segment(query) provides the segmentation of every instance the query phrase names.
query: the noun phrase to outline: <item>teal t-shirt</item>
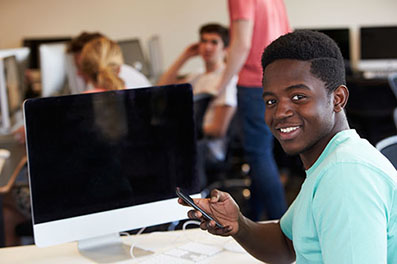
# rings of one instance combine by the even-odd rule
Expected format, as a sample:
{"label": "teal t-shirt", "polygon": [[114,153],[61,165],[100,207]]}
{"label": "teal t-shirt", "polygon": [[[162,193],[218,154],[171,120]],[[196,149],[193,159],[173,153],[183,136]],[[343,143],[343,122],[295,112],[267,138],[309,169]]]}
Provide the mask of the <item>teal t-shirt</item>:
{"label": "teal t-shirt", "polygon": [[292,240],[296,254],[296,263],[339,263],[358,264],[372,263],[397,263],[397,172],[391,163],[367,141],[359,137],[355,130],[345,130],[334,136],[318,159],[311,168],[306,171],[307,176],[296,199],[280,221],[281,228],[285,235]]}

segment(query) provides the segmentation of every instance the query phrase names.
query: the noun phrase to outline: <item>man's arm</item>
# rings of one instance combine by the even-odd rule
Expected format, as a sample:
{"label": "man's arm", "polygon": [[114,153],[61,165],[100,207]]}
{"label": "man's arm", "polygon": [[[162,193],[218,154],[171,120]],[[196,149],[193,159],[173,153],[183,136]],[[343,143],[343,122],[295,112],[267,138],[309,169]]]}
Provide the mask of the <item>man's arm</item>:
{"label": "man's arm", "polygon": [[274,222],[274,221],[263,223],[256,223],[242,216],[239,220],[239,230],[237,234],[233,236],[236,241],[252,255],[256,258],[267,263],[292,263],[295,259],[295,253],[293,247],[292,241],[285,236],[281,229],[279,222]]}
{"label": "man's arm", "polygon": [[186,79],[178,79],[178,73],[179,71],[186,62],[188,60],[193,57],[198,55],[198,42],[187,47],[184,51],[168,69],[162,75],[159,79],[157,83],[157,85],[165,85],[170,84],[181,83],[186,82]]}
{"label": "man's arm", "polygon": [[[210,199],[194,199],[195,203],[212,216],[226,228],[217,228],[214,221],[209,221],[203,218],[201,212],[193,210],[189,211],[188,216],[194,219],[199,219],[201,222],[200,228],[216,235],[227,236],[231,235],[234,239],[252,255],[262,261],[270,263],[292,263],[295,259],[295,254],[292,246],[292,242],[285,236],[281,230],[279,223],[274,222],[258,223],[252,221],[242,215],[237,204],[229,194],[218,190],[212,190]],[[183,204],[182,200],[178,201]]]}
{"label": "man's arm", "polygon": [[204,124],[203,130],[205,135],[211,136],[214,137],[221,137],[225,136],[231,120],[235,112],[235,107],[234,107],[227,105],[218,105],[214,107],[213,112],[213,118],[209,124]]}
{"label": "man's arm", "polygon": [[251,43],[253,31],[253,21],[239,19],[232,22],[231,31],[231,35],[232,37],[229,50],[229,53],[227,57],[227,61],[224,73],[218,85],[218,90],[222,91],[230,81],[234,75],[238,74],[243,66],[248,56],[251,47]]}

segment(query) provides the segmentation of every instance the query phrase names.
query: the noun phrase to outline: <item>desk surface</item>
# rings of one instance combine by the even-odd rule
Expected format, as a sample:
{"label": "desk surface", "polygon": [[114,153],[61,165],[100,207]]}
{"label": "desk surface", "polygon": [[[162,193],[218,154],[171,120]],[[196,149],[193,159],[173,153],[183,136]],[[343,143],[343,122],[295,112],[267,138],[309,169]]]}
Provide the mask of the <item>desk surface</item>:
{"label": "desk surface", "polygon": [[[157,232],[136,236],[132,236],[123,238],[124,243],[128,245],[134,244],[139,247],[157,252],[163,252],[164,250],[171,249],[192,241],[210,245],[221,246],[225,248],[220,252],[206,259],[205,263],[262,263],[257,260],[245,252],[232,250],[238,246],[236,242],[231,238],[220,237],[212,235],[199,229],[191,229],[184,231]],[[36,264],[72,263],[76,264],[81,263],[94,263],[80,254],[77,249],[77,243],[68,243],[60,245],[46,248],[39,248],[35,246],[25,246],[4,248],[0,249],[0,258],[2,263],[15,264],[19,263],[32,264]],[[145,257],[140,257],[128,260],[116,263],[139,263],[145,259]]]}

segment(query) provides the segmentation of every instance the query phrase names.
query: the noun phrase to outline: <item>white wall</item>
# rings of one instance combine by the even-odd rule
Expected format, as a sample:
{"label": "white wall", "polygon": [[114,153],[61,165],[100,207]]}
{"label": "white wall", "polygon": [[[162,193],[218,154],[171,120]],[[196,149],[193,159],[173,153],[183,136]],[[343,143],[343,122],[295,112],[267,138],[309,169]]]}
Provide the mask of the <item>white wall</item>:
{"label": "white wall", "polygon": [[[85,30],[91,31],[98,30],[114,39],[123,39],[135,37],[139,37],[145,46],[149,36],[156,34],[160,35],[164,53],[164,62],[167,67],[187,44],[197,40],[197,30],[200,25],[207,22],[219,22],[228,25],[227,0],[85,0],[0,0],[0,48],[11,48],[20,46],[23,38],[28,37],[44,37],[68,35],[74,36]],[[359,25],[375,25],[392,24],[397,25],[397,0],[285,0],[291,24],[294,28],[299,27],[351,27],[354,41],[353,59],[357,57],[357,29]],[[198,66],[198,60],[186,68],[191,68]]]}
{"label": "white wall", "polygon": [[[84,30],[89,31],[100,31],[115,40],[139,37],[145,49],[149,37],[156,34],[160,35],[164,56],[164,63],[167,67],[177,55],[189,44],[198,40],[198,29],[201,24],[209,22],[218,22],[227,25],[228,21],[226,0],[104,0],[0,0],[0,48],[10,48],[20,46],[23,38],[28,37],[44,37],[66,35],[75,36]],[[199,65],[197,60],[195,64]]]}

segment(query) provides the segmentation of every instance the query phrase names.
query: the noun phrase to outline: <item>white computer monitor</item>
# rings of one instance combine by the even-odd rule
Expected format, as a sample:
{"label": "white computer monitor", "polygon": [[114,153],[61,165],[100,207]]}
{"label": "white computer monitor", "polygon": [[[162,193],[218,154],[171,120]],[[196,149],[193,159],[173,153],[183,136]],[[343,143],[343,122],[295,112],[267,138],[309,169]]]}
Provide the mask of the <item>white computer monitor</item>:
{"label": "white computer monitor", "polygon": [[69,92],[72,94],[78,94],[84,92],[87,88],[86,89],[86,84],[83,78],[78,74],[78,70],[75,64],[75,61],[73,53],[68,53],[66,56],[66,69],[68,85]]}
{"label": "white computer monitor", "polygon": [[41,44],[39,48],[40,66],[42,89],[41,95],[44,97],[52,96],[61,94],[65,88],[67,78],[66,65],[66,61],[67,55],[66,51],[67,43],[52,43],[48,44]]}
{"label": "white computer monitor", "polygon": [[106,253],[106,248],[110,249],[112,244],[122,248],[120,242],[116,242],[119,232],[170,222],[186,218],[188,209],[177,204],[175,190],[176,186],[181,186],[195,194],[199,191],[195,165],[196,151],[192,103],[192,92],[190,84],[183,84],[99,93],[30,99],[25,102],[24,107],[27,141],[28,165],[31,193],[34,236],[36,245],[43,247],[71,241],[79,241],[79,247],[83,255],[100,253],[102,257],[122,254]]}
{"label": "white computer monitor", "polygon": [[153,35],[148,41],[149,59],[150,70],[151,68],[150,74],[150,78],[153,83],[156,83],[158,79],[161,75],[162,74],[164,69],[163,64],[163,54],[160,39],[161,38],[157,35]]}
{"label": "white computer monitor", "polygon": [[17,60],[15,56],[8,56],[0,59],[0,94],[1,124],[1,133],[5,134],[9,133],[15,128],[22,125],[22,102],[23,100],[20,73]]}
{"label": "white computer monitor", "polygon": [[397,43],[397,26],[375,26],[367,27],[365,26],[360,28],[360,60],[358,64],[358,70],[365,72],[379,72],[383,71],[388,72],[397,72],[397,51],[396,47]]}
{"label": "white computer monitor", "polygon": [[1,49],[0,52],[0,57],[2,58],[4,57],[15,56],[16,59],[18,63],[20,83],[22,91],[22,95],[25,95],[27,91],[27,85],[25,81],[25,72],[28,68],[30,56],[30,49],[26,47],[22,47],[24,48],[5,49]]}
{"label": "white computer monitor", "polygon": [[140,72],[146,76],[149,76],[150,72],[147,61],[140,43],[139,39],[135,38],[133,39],[119,40],[117,42],[120,47],[122,51],[124,62],[124,63],[133,67]]}

